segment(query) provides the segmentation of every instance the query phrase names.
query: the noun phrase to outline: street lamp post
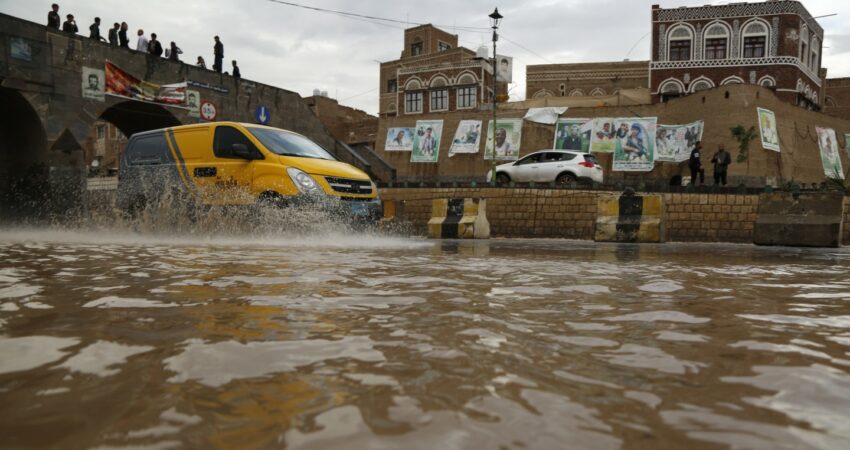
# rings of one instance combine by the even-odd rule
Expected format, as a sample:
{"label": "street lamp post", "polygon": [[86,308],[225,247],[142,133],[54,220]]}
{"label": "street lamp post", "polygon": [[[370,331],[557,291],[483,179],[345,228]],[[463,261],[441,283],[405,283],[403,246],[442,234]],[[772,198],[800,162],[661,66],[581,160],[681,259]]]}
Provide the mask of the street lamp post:
{"label": "street lamp post", "polygon": [[494,12],[489,15],[491,26],[493,30],[492,38],[493,46],[493,62],[492,67],[493,71],[492,102],[492,110],[493,114],[492,119],[493,141],[492,145],[491,166],[491,184],[496,185],[496,145],[497,123],[497,103],[496,99],[497,91],[497,60],[496,47],[498,39],[497,30],[503,16],[498,12],[498,8],[495,8]]}

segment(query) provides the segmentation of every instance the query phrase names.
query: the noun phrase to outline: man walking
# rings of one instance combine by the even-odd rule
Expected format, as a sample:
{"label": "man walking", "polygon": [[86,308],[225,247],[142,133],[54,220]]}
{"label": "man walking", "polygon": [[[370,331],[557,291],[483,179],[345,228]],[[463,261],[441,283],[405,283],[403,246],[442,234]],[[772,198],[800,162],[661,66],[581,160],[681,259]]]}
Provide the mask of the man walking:
{"label": "man walking", "polygon": [[52,4],[52,10],[48,14],[48,21],[47,26],[54,29],[59,30],[60,26],[61,19],[58,13],[59,9],[59,4]]}
{"label": "man walking", "polygon": [[218,35],[214,37],[215,42],[214,49],[214,63],[213,68],[216,72],[221,73],[223,69],[223,45]]}
{"label": "man walking", "polygon": [[120,24],[116,22],[113,27],[109,30],[108,35],[108,41],[110,45],[116,45],[116,47],[119,43],[119,40],[118,35],[120,28]]}
{"label": "man walking", "polygon": [[721,144],[718,150],[713,157],[711,161],[714,165],[714,185],[720,184],[724,186],[727,184],[727,171],[728,167],[731,162],[731,158],[730,153],[726,152],[725,147]]}
{"label": "man walking", "polygon": [[118,34],[119,42],[120,47],[124,48],[129,49],[128,25],[126,22],[122,22],[121,27]]}
{"label": "man walking", "polygon": [[705,181],[705,172],[702,168],[701,159],[701,153],[702,145],[700,141],[697,141],[694,145],[694,147],[691,152],[689,160],[689,166],[691,174],[691,184],[695,186],[697,183],[697,179],[699,176],[700,183],[704,185]]}
{"label": "man walking", "polygon": [[137,33],[138,37],[136,50],[140,52],[149,53],[149,41],[144,35],[143,29],[139,29]]}
{"label": "man walking", "polygon": [[90,38],[94,40],[100,41],[104,39],[101,36],[100,29],[99,29],[101,21],[100,17],[95,17],[94,23],[90,25],[89,30],[90,28]]}

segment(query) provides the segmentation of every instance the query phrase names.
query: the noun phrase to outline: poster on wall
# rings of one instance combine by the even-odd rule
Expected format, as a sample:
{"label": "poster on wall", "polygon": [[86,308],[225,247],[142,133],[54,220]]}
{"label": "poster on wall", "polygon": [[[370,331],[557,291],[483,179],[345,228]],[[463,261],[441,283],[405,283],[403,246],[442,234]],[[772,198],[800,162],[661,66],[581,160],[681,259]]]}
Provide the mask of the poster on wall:
{"label": "poster on wall", "polygon": [[850,133],[847,133],[844,135],[845,139],[845,150],[847,153],[849,159],[850,157],[850,145],[848,145],[848,142],[850,142]]}
{"label": "poster on wall", "polygon": [[385,151],[412,151],[414,138],[414,128],[396,127],[394,128],[388,128],[385,146]]}
{"label": "poster on wall", "polygon": [[779,138],[778,130],[775,115],[772,111],[758,107],[757,111],[760,130],[762,147],[767,150],[780,151]]}
{"label": "poster on wall", "polygon": [[186,104],[186,96],[187,82],[163,85],[156,84],[139,79],[126,72],[111,62],[107,61],[105,67],[106,82],[105,80],[106,93],[113,95],[151,102],[178,105]]}
{"label": "poster on wall", "polygon": [[821,158],[825,176],[828,178],[835,178],[844,179],[844,175],[840,157],[837,138],[834,130],[830,128],[826,128],[816,127]]}
{"label": "poster on wall", "polygon": [[593,119],[569,118],[567,119],[559,119],[556,124],[555,131],[555,138],[553,148],[564,150],[571,150],[587,152],[590,150],[591,136],[593,125]]}
{"label": "poster on wall", "polygon": [[616,145],[616,130],[614,124],[614,119],[610,118],[597,118],[592,121],[592,126],[590,146],[590,151],[597,153],[613,153]]}
{"label": "poster on wall", "polygon": [[615,146],[612,171],[623,171],[644,172],[654,170],[655,142],[657,118],[615,118],[613,124],[616,129]]}
{"label": "poster on wall", "polygon": [[[495,144],[495,160],[515,160],[519,158],[522,132],[522,119],[501,119],[496,121]],[[494,160],[494,123],[491,119],[488,124],[487,136],[484,159],[489,160]]]}
{"label": "poster on wall", "polygon": [[200,107],[201,101],[200,92],[195,90],[187,90],[186,93],[187,101],[186,106],[188,109],[188,116],[196,118],[200,118]]}
{"label": "poster on wall", "polygon": [[105,72],[102,70],[86,67],[82,67],[82,97],[88,99],[103,102],[105,98]]}
{"label": "poster on wall", "polygon": [[439,157],[440,143],[442,134],[443,120],[433,120],[429,121],[417,121],[414,133],[414,137],[410,162],[425,162],[434,163],[438,162]]}
{"label": "poster on wall", "polygon": [[513,61],[512,57],[502,55],[498,55],[497,60],[497,81],[505,83],[512,83],[512,77]]}
{"label": "poster on wall", "polygon": [[688,160],[691,152],[697,143],[702,140],[704,121],[699,121],[684,125],[657,125],[655,149],[655,161],[674,162],[682,162]]}
{"label": "poster on wall", "polygon": [[478,153],[480,142],[480,137],[482,121],[478,120],[461,120],[458,125],[456,132],[449,151],[449,158],[456,154],[462,153],[471,154]]}

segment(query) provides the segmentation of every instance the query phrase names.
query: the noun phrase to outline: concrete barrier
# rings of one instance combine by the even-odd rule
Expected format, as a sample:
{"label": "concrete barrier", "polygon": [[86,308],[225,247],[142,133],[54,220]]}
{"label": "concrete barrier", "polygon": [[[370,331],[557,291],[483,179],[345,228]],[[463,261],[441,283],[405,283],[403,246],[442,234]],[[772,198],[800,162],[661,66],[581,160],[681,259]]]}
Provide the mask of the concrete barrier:
{"label": "concrete barrier", "polygon": [[798,246],[805,247],[839,247],[841,243],[844,208],[844,196],[841,192],[798,193],[777,192],[761,194],[759,198],[758,212],[753,235],[753,242],[758,245]]}
{"label": "concrete barrier", "polygon": [[428,237],[434,239],[490,239],[490,227],[486,215],[486,199],[468,199],[433,199],[431,218],[428,223]]}
{"label": "concrete barrier", "polygon": [[628,190],[618,197],[611,196],[599,197],[597,205],[597,217],[595,227],[594,240],[598,242],[622,242],[661,243],[665,241],[664,218],[664,203],[662,195],[635,195],[634,191]]}

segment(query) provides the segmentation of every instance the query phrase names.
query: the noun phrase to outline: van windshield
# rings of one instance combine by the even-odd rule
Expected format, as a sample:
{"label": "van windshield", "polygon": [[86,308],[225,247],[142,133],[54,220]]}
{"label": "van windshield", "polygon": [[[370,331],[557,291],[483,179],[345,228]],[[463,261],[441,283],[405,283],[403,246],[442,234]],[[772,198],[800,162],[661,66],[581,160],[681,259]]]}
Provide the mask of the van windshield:
{"label": "van windshield", "polygon": [[333,156],[317,144],[309,139],[300,135],[279,130],[260,128],[248,128],[251,133],[270,151],[278,155],[287,156],[303,157],[330,160],[336,160]]}

